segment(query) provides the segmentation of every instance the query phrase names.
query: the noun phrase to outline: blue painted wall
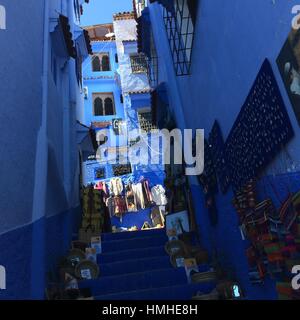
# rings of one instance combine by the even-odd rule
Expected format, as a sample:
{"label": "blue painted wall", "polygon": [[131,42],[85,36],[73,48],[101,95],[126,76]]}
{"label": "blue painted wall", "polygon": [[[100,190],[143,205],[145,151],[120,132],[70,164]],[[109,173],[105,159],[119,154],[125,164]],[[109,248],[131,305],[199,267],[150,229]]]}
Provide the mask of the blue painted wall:
{"label": "blue painted wall", "polygon": [[[300,189],[299,174],[290,172],[291,178],[281,174],[287,171],[300,171],[300,130],[298,125],[276,64],[276,59],[291,29],[291,21],[293,17],[291,11],[296,1],[279,0],[275,1],[249,0],[242,1],[236,0],[201,0],[199,4],[195,32],[191,75],[176,78],[169,46],[162,17],[162,6],[156,3],[149,5],[151,18],[159,64],[159,82],[163,81],[167,83],[171,108],[175,114],[179,128],[204,129],[207,137],[216,118],[226,139],[246,97],[265,58],[269,59],[271,63],[291,120],[295,133],[293,140],[288,144],[287,149],[295,165],[295,169],[291,169],[291,161],[287,161],[287,153],[280,154],[267,169],[265,175],[271,174],[275,181],[275,185],[282,185],[288,179],[294,180],[293,191]],[[207,211],[204,206],[203,191],[193,176],[190,180],[200,233],[202,238],[203,244],[211,254],[215,249],[220,253],[223,265],[233,270],[245,290],[247,297],[251,299],[273,299],[277,298],[274,283],[268,278],[263,286],[253,286],[249,283],[248,274],[248,266],[245,255],[245,249],[247,245],[241,238],[238,226],[237,216],[231,204],[233,194],[231,190],[225,195],[217,195],[219,221],[218,225],[214,228],[210,226]],[[267,193],[274,198],[273,192],[268,185]],[[260,187],[261,197],[265,196]]]}
{"label": "blue painted wall", "polygon": [[[131,52],[137,54],[136,29],[136,22],[134,19],[114,20],[114,29],[116,41],[112,42],[106,41],[102,42],[92,42],[94,53],[109,52],[111,64],[111,71],[107,72],[92,72],[91,57],[85,61],[83,66],[84,86],[88,86],[88,99],[85,100],[84,113],[85,124],[89,125],[94,121],[109,121],[115,118],[120,118],[127,122],[127,132],[134,128],[139,129],[138,112],[141,109],[150,108],[151,105],[149,92],[150,88],[148,78],[146,74],[136,74],[132,73],[130,57]],[[103,92],[114,92],[116,110],[117,114],[113,116],[97,117],[93,116],[93,93],[100,93]],[[124,182],[129,180],[138,181],[141,176],[148,175],[150,181],[155,181],[155,184],[162,184],[164,177],[162,166],[150,166],[152,165],[140,166],[132,166],[132,174],[122,176]],[[99,181],[95,179],[95,169],[104,166],[94,161],[83,163],[83,184],[94,183]],[[109,139],[105,146],[127,146],[127,136],[119,136],[116,144],[112,143],[115,135],[110,125],[108,128]],[[112,165],[108,164],[105,167],[105,178],[108,182],[113,176]],[[115,54],[118,53],[118,63],[115,63]],[[123,94],[123,103],[120,103],[120,95]]]}
{"label": "blue painted wall", "polygon": [[[68,16],[73,34],[75,27],[74,23],[73,0],[34,1],[1,0],[0,4],[6,8],[7,30],[0,30],[0,76],[2,80],[0,91],[1,111],[0,120],[1,138],[0,175],[1,179],[0,188],[1,195],[0,206],[0,264],[6,267],[7,279],[7,290],[0,290],[0,299],[43,299],[46,282],[46,273],[53,265],[68,246],[73,228],[78,222],[79,213],[77,208],[79,204],[77,174],[79,167],[76,140],[76,109],[83,101],[79,85],[76,80],[75,67],[75,60],[58,57],[54,50],[54,44],[49,35],[57,24],[58,11]],[[55,59],[57,63],[57,80],[55,84],[53,64]]]}
{"label": "blue painted wall", "polygon": [[[118,64],[115,60],[115,54],[117,53],[115,41],[107,41],[103,42],[92,42],[92,48],[94,54],[101,53],[109,53],[111,69],[111,71],[99,72],[92,72],[92,55],[84,61],[83,70],[84,86],[88,87],[88,97],[85,101],[84,106],[84,124],[89,126],[91,122],[98,121],[109,121],[115,118],[124,118],[124,111],[123,106],[120,100],[121,90],[116,80],[116,73],[118,68]],[[112,92],[114,97],[116,115],[110,116],[94,116],[93,107],[93,93],[109,93]]]}

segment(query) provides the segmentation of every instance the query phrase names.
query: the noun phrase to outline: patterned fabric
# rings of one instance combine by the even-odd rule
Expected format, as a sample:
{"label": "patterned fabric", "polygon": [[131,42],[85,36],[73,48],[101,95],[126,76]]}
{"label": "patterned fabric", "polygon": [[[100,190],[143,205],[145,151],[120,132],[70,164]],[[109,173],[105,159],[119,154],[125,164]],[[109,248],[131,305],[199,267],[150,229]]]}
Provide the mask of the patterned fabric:
{"label": "patterned fabric", "polygon": [[115,206],[115,210],[114,215],[120,217],[127,211],[126,203],[124,197],[116,197],[114,198]]}
{"label": "patterned fabric", "polygon": [[110,197],[106,200],[106,205],[109,211],[110,218],[111,217],[113,217],[115,212],[115,202],[113,197],[112,196]]}
{"label": "patterned fabric", "polygon": [[142,183],[139,183],[132,185],[133,192],[136,200],[136,203],[137,209],[145,209],[145,204],[143,190]]}
{"label": "patterned fabric", "polygon": [[126,190],[125,192],[126,196],[125,198],[128,212],[137,211],[136,198],[132,188],[132,184],[131,183],[127,185],[125,189]]}
{"label": "patterned fabric", "polygon": [[166,205],[168,201],[167,202],[167,198],[165,194],[165,190],[162,185],[156,185],[151,189],[152,197],[153,201],[157,204],[155,205]]}
{"label": "patterned fabric", "polygon": [[123,190],[123,186],[122,179],[120,178],[113,178],[112,180],[111,178],[109,185],[110,193],[116,196],[121,195],[121,194]]}

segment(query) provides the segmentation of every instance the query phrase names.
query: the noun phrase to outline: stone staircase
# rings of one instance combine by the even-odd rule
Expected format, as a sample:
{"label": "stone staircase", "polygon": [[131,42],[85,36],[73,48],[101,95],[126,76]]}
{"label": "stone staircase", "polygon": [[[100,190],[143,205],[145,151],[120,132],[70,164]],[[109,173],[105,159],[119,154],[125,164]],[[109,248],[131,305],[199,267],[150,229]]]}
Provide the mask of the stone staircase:
{"label": "stone staircase", "polygon": [[[84,280],[78,283],[80,288],[89,288],[96,300],[184,300],[188,300],[199,291],[205,293],[209,293],[217,285],[213,282],[197,284],[188,284],[184,268],[175,268],[171,265],[169,257],[165,251],[164,246],[168,240],[164,229],[104,234],[102,236],[102,254],[97,255],[97,260],[100,270],[100,278],[93,280]],[[207,271],[208,266],[202,266],[200,271]]]}

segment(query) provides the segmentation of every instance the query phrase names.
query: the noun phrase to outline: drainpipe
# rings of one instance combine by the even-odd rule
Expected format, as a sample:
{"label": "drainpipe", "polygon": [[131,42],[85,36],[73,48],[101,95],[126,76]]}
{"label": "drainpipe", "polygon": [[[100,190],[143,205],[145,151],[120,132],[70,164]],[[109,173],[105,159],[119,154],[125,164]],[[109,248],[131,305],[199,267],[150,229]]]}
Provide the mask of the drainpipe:
{"label": "drainpipe", "polygon": [[31,299],[40,299],[44,297],[45,279],[45,220],[46,210],[45,205],[46,201],[47,181],[48,155],[47,122],[48,89],[48,79],[49,39],[49,0],[44,0],[44,22],[43,45],[42,87],[42,108],[41,126],[38,132],[37,138],[34,185],[33,196],[32,223],[33,227],[32,234],[32,256],[31,279]]}

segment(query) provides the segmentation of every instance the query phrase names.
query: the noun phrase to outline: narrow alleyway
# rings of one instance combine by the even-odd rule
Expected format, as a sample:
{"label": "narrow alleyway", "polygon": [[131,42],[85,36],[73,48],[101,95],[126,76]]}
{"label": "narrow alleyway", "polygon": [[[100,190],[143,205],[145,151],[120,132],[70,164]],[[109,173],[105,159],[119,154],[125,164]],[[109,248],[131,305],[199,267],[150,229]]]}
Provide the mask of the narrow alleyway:
{"label": "narrow alleyway", "polygon": [[100,300],[210,300],[300,300],[300,7],[289,0],[27,0],[0,0],[0,128],[0,300],[98,300],[93,305],[101,305]]}

